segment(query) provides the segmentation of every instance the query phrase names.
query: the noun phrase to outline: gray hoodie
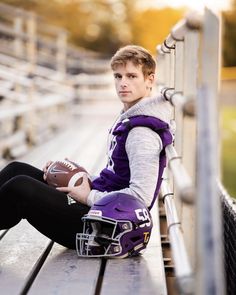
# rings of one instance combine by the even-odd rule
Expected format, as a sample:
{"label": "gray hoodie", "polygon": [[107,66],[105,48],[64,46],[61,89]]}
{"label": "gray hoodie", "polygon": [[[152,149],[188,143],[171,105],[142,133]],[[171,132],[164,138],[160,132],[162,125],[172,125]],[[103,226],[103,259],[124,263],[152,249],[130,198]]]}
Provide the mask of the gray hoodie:
{"label": "gray hoodie", "polygon": [[[119,190],[119,192],[130,194],[144,201],[148,208],[151,204],[155,189],[158,176],[159,156],[162,149],[162,142],[159,135],[148,127],[135,127],[129,132],[125,146],[126,152],[129,160],[130,174],[130,183],[129,187]],[[160,95],[158,96],[150,97],[146,97],[142,99],[137,103],[126,111],[122,111],[119,117],[114,124],[112,128],[114,128],[118,122],[131,117],[140,115],[153,116],[169,124],[171,130],[172,120],[171,121],[172,113],[172,106]],[[97,190],[92,190],[88,197],[87,203],[90,207],[99,199],[108,194],[107,192],[101,192]],[[108,145],[107,150],[108,162],[109,164],[109,147],[113,137],[112,132],[111,132],[108,139]]]}

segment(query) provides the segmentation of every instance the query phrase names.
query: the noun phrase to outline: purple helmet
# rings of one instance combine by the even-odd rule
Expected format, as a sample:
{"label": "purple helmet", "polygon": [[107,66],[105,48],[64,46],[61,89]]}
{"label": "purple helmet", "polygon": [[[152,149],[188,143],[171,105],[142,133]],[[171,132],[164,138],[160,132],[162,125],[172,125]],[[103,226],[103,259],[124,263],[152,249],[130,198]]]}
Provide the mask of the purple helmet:
{"label": "purple helmet", "polygon": [[122,193],[112,193],[102,198],[93,205],[88,213],[81,219],[84,223],[83,232],[76,235],[76,247],[78,256],[87,257],[118,257],[123,258],[129,256],[135,256],[142,250],[146,248],[149,240],[153,224],[150,212],[142,201],[130,195]]}

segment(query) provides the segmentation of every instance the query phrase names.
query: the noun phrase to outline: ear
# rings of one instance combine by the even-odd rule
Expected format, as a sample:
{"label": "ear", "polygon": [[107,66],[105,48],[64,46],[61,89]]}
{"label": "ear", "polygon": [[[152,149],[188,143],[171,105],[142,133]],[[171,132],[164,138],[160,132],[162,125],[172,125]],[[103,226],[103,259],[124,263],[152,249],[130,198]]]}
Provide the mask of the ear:
{"label": "ear", "polygon": [[153,86],[155,79],[155,74],[153,73],[147,76],[149,77],[146,78],[148,82],[148,86],[151,86],[149,87]]}

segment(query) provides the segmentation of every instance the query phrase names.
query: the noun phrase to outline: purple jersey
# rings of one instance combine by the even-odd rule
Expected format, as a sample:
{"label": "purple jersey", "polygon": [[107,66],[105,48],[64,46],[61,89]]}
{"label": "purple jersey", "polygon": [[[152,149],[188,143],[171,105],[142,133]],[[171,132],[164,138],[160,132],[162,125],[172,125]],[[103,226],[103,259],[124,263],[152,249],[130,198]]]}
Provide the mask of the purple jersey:
{"label": "purple jersey", "polygon": [[152,202],[149,208],[151,208],[158,194],[160,188],[162,177],[163,171],[166,164],[165,147],[172,142],[172,136],[169,130],[169,125],[165,122],[157,118],[150,116],[140,115],[138,116],[134,116],[124,120],[116,125],[113,131],[114,138],[111,143],[110,150],[110,158],[106,168],[102,170],[99,177],[95,179],[92,183],[92,188],[96,190],[104,192],[108,192],[120,190],[129,187],[130,179],[130,175],[129,160],[126,152],[125,145],[129,132],[132,128],[140,126],[150,128],[154,131],[158,133],[162,141],[163,148],[160,154],[159,165],[159,172],[155,191]]}

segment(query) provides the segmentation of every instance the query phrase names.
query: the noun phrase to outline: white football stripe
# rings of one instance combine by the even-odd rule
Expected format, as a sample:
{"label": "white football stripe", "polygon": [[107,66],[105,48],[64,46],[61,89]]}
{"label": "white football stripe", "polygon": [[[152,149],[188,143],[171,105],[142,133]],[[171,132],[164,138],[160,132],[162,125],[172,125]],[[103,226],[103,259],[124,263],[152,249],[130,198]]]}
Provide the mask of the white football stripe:
{"label": "white football stripe", "polygon": [[76,183],[79,178],[84,177],[82,176],[86,173],[84,172],[79,172],[75,174],[71,177],[71,178],[68,184],[69,187],[74,187]]}

